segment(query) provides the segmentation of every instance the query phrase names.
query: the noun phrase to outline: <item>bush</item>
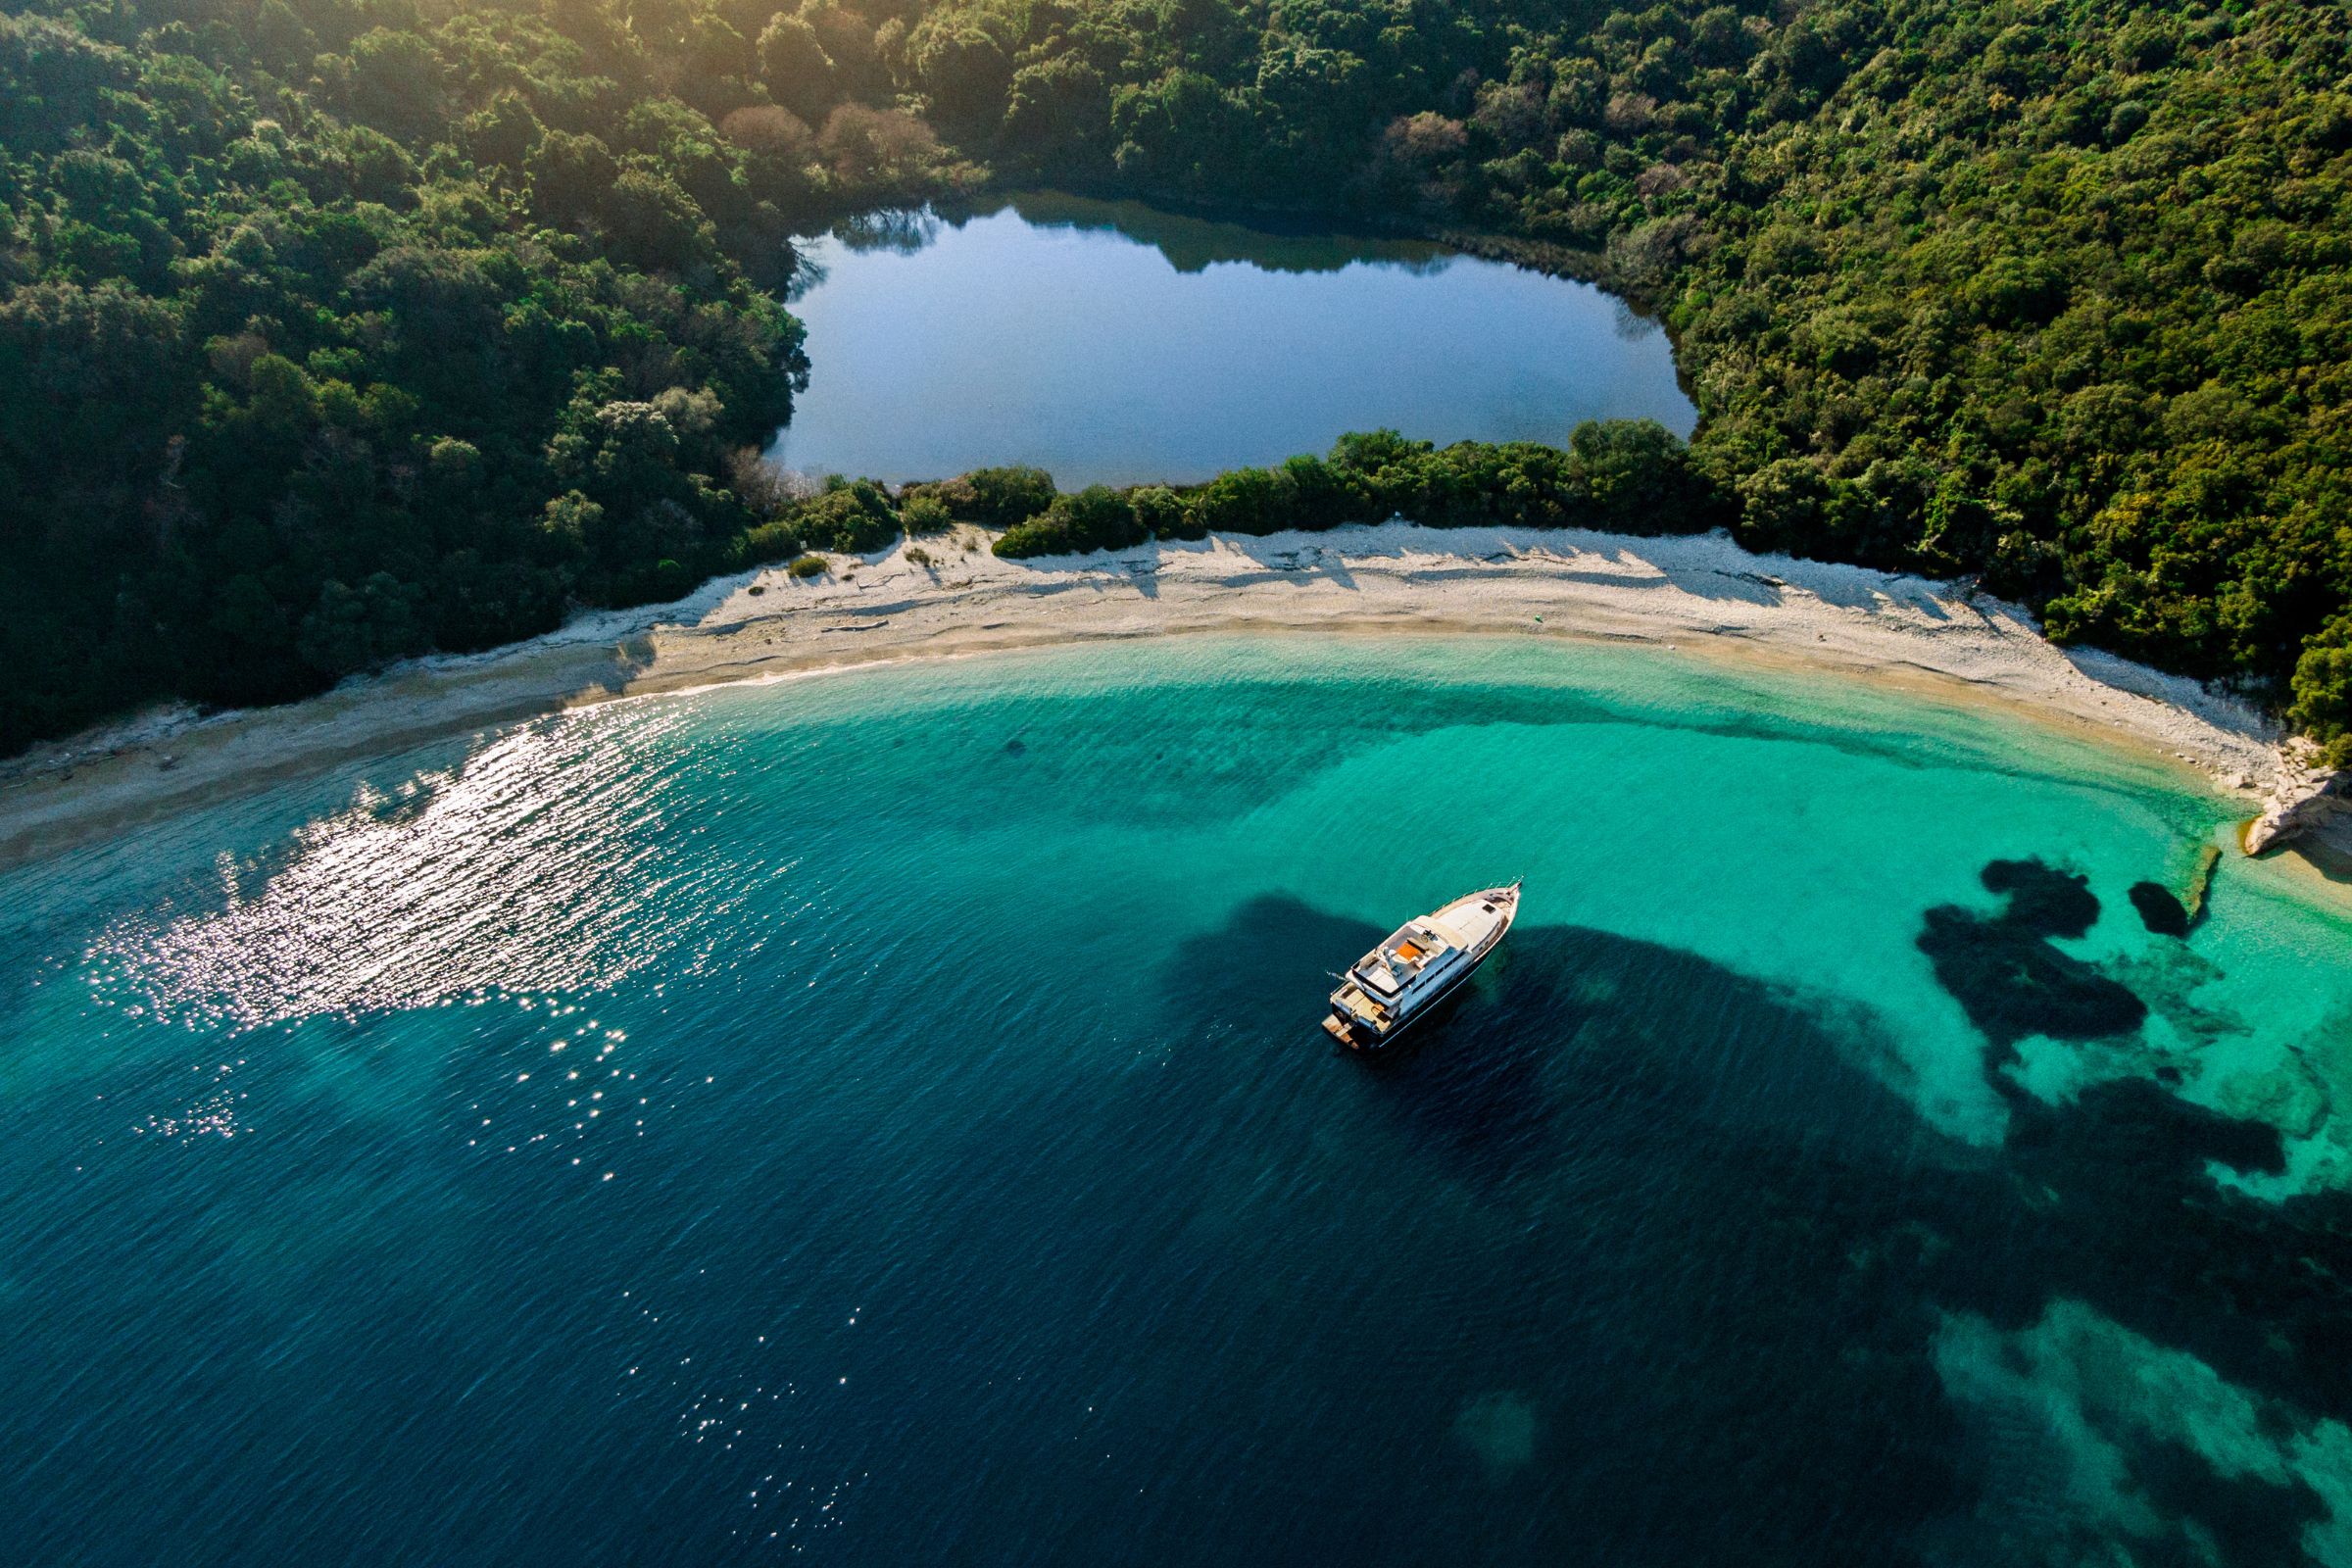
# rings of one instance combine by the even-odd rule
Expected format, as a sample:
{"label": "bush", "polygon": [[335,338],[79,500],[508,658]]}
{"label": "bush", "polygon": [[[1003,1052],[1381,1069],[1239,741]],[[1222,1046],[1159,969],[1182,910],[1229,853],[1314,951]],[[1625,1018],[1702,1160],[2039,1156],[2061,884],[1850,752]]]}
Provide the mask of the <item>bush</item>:
{"label": "bush", "polygon": [[1204,530],[1262,535],[1290,527],[1295,489],[1286,474],[1255,467],[1246,467],[1219,474],[1194,494],[1194,514]]}
{"label": "bush", "polygon": [[1075,494],[1057,497],[1044,514],[1012,527],[997,541],[993,552],[1003,558],[1011,559],[1125,548],[1145,541],[1149,536],[1127,495],[1097,484]]}
{"label": "bush", "polygon": [[1188,501],[1166,486],[1154,485],[1135,489],[1128,495],[1138,522],[1151,537],[1158,539],[1193,539],[1204,536],[1205,529],[1200,525]]}
{"label": "bush", "polygon": [[905,532],[911,536],[928,536],[943,532],[953,525],[955,519],[947,504],[932,489],[909,490],[902,500],[899,511],[900,520]]}
{"label": "bush", "polygon": [[770,564],[799,556],[803,549],[802,541],[788,522],[780,519],[756,526],[743,534],[741,543],[743,563],[747,564]]}
{"label": "bush", "polygon": [[868,479],[838,483],[802,505],[792,519],[808,547],[851,554],[870,552],[887,546],[900,534],[900,520],[880,487]]}
{"label": "bush", "polygon": [[1009,527],[1044,513],[1057,494],[1051,476],[1037,468],[1016,466],[977,469],[930,488],[956,519],[995,528]]}
{"label": "bush", "polygon": [[828,568],[828,564],[823,556],[811,554],[803,556],[791,562],[787,569],[788,576],[795,579],[808,579],[823,574]]}
{"label": "bush", "polygon": [[423,588],[405,583],[386,571],[371,574],[356,589],[332,578],[322,585],[317,605],[302,620],[297,648],[305,662],[335,679],[395,660],[423,653],[429,645],[428,631],[419,614],[425,596]]}
{"label": "bush", "polygon": [[[1443,450],[1385,431],[1348,434],[1336,444],[1330,458],[1293,457],[1275,468],[1235,468],[1182,494],[1157,484],[1119,492],[1100,486],[1059,498],[1042,514],[1007,530],[994,550],[1006,559],[1121,548],[1150,539],[1200,538],[1211,530],[1259,535],[1290,529],[1316,531],[1401,514],[1426,526],[1577,527],[1641,534],[1703,531],[1729,522],[1733,506],[1691,464],[1687,446],[1654,421],[1591,421],[1577,428],[1565,449],[1533,443],[1459,442]],[[1751,514],[1769,504],[1761,495],[1751,502]],[[1809,477],[1808,466],[1788,465]]]}

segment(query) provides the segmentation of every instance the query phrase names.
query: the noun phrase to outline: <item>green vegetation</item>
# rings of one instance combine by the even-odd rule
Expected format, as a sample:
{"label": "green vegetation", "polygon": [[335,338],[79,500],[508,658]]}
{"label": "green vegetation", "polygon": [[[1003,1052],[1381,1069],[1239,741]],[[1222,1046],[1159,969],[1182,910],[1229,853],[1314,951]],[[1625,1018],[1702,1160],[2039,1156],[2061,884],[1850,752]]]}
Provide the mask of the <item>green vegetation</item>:
{"label": "green vegetation", "polygon": [[[156,695],[232,704],[292,698],[393,657],[485,646],[554,626],[568,607],[672,598],[710,573],[800,550],[772,477],[748,458],[786,416],[803,363],[800,328],[769,292],[793,266],[785,234],[841,213],[960,189],[974,176],[891,101],[889,84],[826,11],[756,50],[766,7],[421,6],[399,0],[98,0],[0,17],[0,753]],[[896,522],[855,492],[795,524],[827,548],[863,548]],[[789,59],[810,28],[834,53],[823,89],[772,93],[762,62]]]}
{"label": "green vegetation", "polygon": [[887,494],[871,480],[843,481],[836,479],[815,497],[788,509],[783,524],[794,528],[808,548],[853,554],[878,550],[890,544],[902,532],[900,518]]}
{"label": "green vegetation", "polygon": [[953,525],[954,518],[946,504],[934,494],[926,492],[908,495],[900,506],[900,520],[905,531],[910,536],[927,536],[943,532]]}
{"label": "green vegetation", "polygon": [[1145,486],[1119,492],[1101,486],[1054,498],[1034,515],[1005,530],[994,553],[1011,559],[1123,547],[1152,539],[1198,539],[1211,532],[1262,534],[1288,529],[1323,530],[1353,522],[1376,522],[1400,514],[1429,526],[1573,527],[1640,534],[1703,531],[1728,520],[1710,485],[1692,469],[1688,450],[1663,428],[1650,421],[1604,421],[1580,426],[1566,450],[1536,444],[1463,442],[1442,449],[1387,431],[1344,435],[1328,458],[1295,457],[1276,468],[1239,468],[1197,487]]}
{"label": "green vegetation", "polygon": [[975,523],[985,527],[1004,528],[1022,522],[1045,511],[1055,500],[1055,486],[1048,473],[1033,467],[998,467],[979,469],[941,483],[908,487],[907,504],[916,507],[926,522],[943,513],[949,520]]}
{"label": "green vegetation", "polygon": [[1409,0],[1203,0],[1170,8],[953,0],[910,30],[901,74],[967,149],[1020,174],[1165,198],[1352,208],[1604,279],[1664,314],[1703,416],[1692,460],[1732,501],[1744,543],[1940,574],[1967,573],[2043,608],[2050,630],[2198,675],[2243,677],[2288,696],[2293,716],[2352,762],[2352,501],[2344,464],[2352,415],[2352,113],[2345,7],[2278,0],[2155,8],[2110,0],[1818,0],[1775,6],[1678,0],[1615,12],[1578,0],[1439,8]]}
{"label": "green vegetation", "polygon": [[[2092,0],[1797,0],[1610,11],[1591,0],[1189,0],[1173,6],[1014,0],[49,0],[0,22],[0,632],[23,678],[0,701],[0,747],[166,691],[220,702],[285,696],[422,646],[471,647],[549,624],[565,606],[669,594],[712,568],[968,521],[1008,529],[1007,553],[1404,511],[1424,522],[1553,519],[1634,528],[1726,521],[1750,545],[1983,579],[2042,609],[2051,630],[2191,673],[2247,680],[2352,762],[2352,108],[2343,5],[2272,0],[2161,8]],[[1056,496],[1034,470],[989,470],[896,497],[854,484],[796,501],[739,456],[783,416],[800,364],[797,328],[772,296],[797,223],[973,185],[984,160],[999,180],[1373,216],[1606,280],[1667,318],[1704,419],[1688,454],[1650,431],[1591,431],[1564,454],[1518,447],[1349,449],[1197,488]]]}
{"label": "green vegetation", "polygon": [[828,562],[820,555],[806,555],[793,560],[787,568],[788,575],[795,579],[808,579],[823,574],[828,568]]}
{"label": "green vegetation", "polygon": [[2334,617],[2306,644],[2297,662],[2292,688],[2294,700],[2287,718],[2327,746],[2330,761],[2340,767],[2352,760],[2352,612]]}

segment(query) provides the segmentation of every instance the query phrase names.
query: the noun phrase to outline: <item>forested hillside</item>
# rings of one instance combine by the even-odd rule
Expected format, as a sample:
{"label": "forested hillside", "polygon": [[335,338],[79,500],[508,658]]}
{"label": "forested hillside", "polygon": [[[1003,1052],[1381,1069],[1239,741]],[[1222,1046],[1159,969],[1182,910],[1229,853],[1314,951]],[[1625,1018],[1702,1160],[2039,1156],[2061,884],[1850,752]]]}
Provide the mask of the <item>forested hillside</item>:
{"label": "forested hillside", "polygon": [[394,656],[485,646],[553,627],[568,607],[673,597],[711,572],[795,548],[766,522],[778,498],[741,454],[770,439],[805,369],[798,327],[771,293],[792,269],[786,233],[851,210],[940,195],[972,177],[874,78],[797,117],[762,86],[763,57],[792,66],[791,40],[764,56],[717,11],[416,7],[411,3],[166,3],[76,5],[56,17],[0,15],[0,752],[157,694],[239,704],[301,695]]}
{"label": "forested hillside", "polygon": [[1443,6],[1403,0],[1279,0],[1267,7],[982,4],[938,7],[909,34],[904,75],[968,142],[1014,170],[1179,197],[1343,202],[1425,228],[1512,237],[1523,253],[1596,274],[1651,303],[1669,321],[1702,416],[1693,456],[1735,506],[1750,545],[1984,579],[2044,609],[2050,629],[2197,675],[2249,677],[2292,698],[2296,719],[2352,757],[2352,127],[2343,6],[1827,0],[1816,4]]}
{"label": "forested hillside", "polygon": [[[731,457],[782,417],[799,364],[795,328],[773,298],[789,229],[860,206],[1032,179],[1191,201],[1323,209],[1503,245],[1629,289],[1667,317],[1703,417],[1681,485],[1756,546],[1959,574],[2043,607],[2052,630],[2192,673],[2250,679],[2352,761],[2352,535],[2344,464],[2352,358],[2352,118],[2342,6],[1825,0],[1765,6],[1440,5],[1424,0],[1030,0],[421,4],[413,0],[113,0],[0,20],[0,526],[7,642],[31,690],[0,699],[0,742],[15,744],[158,691],[230,701],[288,694],[416,647],[470,647],[548,624],[564,606],[665,594],[721,564],[892,526],[894,499],[868,489],[798,505]],[[1085,530],[1070,507],[1036,539]]]}

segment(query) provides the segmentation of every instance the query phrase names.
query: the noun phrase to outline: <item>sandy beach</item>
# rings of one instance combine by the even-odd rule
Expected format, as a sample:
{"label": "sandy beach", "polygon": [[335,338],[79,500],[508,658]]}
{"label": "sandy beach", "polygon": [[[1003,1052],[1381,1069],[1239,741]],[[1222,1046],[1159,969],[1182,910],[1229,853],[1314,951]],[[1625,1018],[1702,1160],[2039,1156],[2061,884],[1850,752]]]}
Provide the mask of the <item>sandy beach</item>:
{"label": "sandy beach", "polygon": [[[903,545],[876,559],[837,558],[827,575],[796,581],[778,568],[713,582],[677,604],[581,616],[552,635],[483,655],[418,660],[289,707],[205,715],[166,709],[38,749],[0,767],[0,864],[89,842],[139,820],[345,760],[616,698],[880,662],[1100,639],[1222,630],[1488,632],[1653,643],[1783,666],[1797,663],[1913,687],[1947,700],[1987,702],[2193,768],[2254,817],[2270,795],[2299,783],[2275,728],[2250,706],[2105,654],[2053,647],[2021,609],[1936,581],[1745,552],[1722,535],[1647,539],[1571,531],[1430,530],[1399,521],[1372,527],[1144,546],[1122,553],[1017,563],[995,559],[975,529]],[[2352,815],[2335,816],[2311,849],[2323,864],[2352,850]]]}

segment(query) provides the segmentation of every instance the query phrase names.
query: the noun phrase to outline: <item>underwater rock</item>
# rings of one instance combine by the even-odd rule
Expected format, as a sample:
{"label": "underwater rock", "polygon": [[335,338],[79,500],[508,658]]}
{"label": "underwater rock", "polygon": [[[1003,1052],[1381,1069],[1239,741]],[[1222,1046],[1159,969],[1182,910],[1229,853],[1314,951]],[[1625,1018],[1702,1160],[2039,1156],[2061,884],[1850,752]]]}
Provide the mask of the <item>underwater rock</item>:
{"label": "underwater rock", "polygon": [[2328,1092],[2307,1063],[2289,1054],[2269,1070],[2241,1072],[2222,1084],[2216,1097],[2217,1107],[2228,1115],[2276,1127],[2287,1138],[2301,1139],[2314,1135],[2327,1119],[2329,1107]]}
{"label": "underwater rock", "polygon": [[2208,843],[2202,847],[2183,901],[2189,925],[2193,927],[2205,917],[2213,879],[2222,858],[2222,851],[2218,845]]}
{"label": "underwater rock", "polygon": [[2139,955],[2111,960],[2104,971],[2144,1001],[2152,1014],[2167,1021],[2175,1038],[2173,1049],[2196,1052],[2229,1038],[2245,1038],[2252,1030],[2246,1018],[2230,1008],[2202,1005],[2195,1000],[2199,989],[2219,976],[2219,968],[2184,945],[2157,945]]}
{"label": "underwater rock", "polygon": [[2009,897],[2003,921],[2011,927],[2039,936],[2076,938],[2085,934],[2100,916],[2101,903],[2088,891],[2086,876],[2058,870],[2037,859],[1988,861],[1979,876],[1986,890]]}
{"label": "underwater rock", "polygon": [[[1930,1351],[1947,1396],[1976,1430],[1991,1478],[1983,1508],[1961,1529],[1980,1538],[1965,1555],[1988,1560],[2274,1563],[2341,1561],[2342,1533],[2329,1505],[2351,1479],[2352,1446],[2339,1423],[2322,1420],[2232,1381],[2193,1352],[2155,1342],[2081,1300],[2051,1299],[2038,1320],[2014,1329],[1963,1312],[1943,1317]],[[2018,1548],[2028,1541],[2055,1549],[2029,1555]],[[2114,1546],[2120,1538],[2139,1548],[2128,1556]]]}
{"label": "underwater rock", "polygon": [[1929,908],[1916,946],[1930,958],[1937,978],[1985,1035],[2004,1049],[2030,1034],[2064,1040],[2090,1040],[2136,1031],[2149,1009],[2135,993],[2086,962],[2052,947],[2049,938],[2082,936],[2098,918],[2100,905],[2082,876],[2057,870],[2038,860],[1994,860],[1980,875],[1988,890],[2007,896],[2006,908],[1991,917],[1954,905]]}
{"label": "underwater rock", "polygon": [[2133,885],[2127,895],[2148,932],[2183,939],[2188,935],[2190,921],[2188,910],[2173,893],[2157,882],[2145,881]]}

